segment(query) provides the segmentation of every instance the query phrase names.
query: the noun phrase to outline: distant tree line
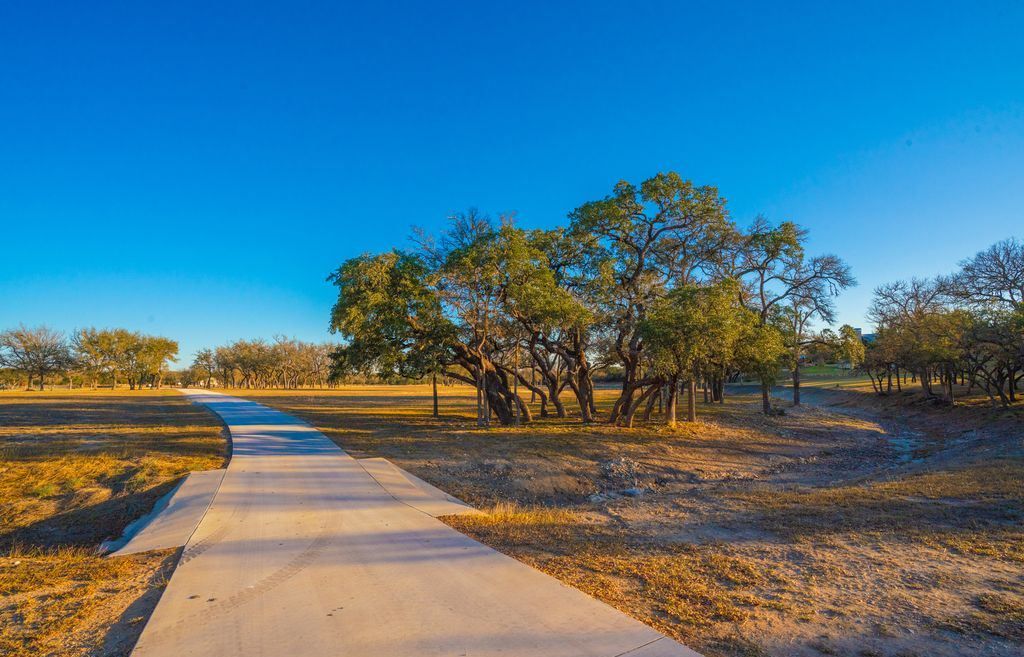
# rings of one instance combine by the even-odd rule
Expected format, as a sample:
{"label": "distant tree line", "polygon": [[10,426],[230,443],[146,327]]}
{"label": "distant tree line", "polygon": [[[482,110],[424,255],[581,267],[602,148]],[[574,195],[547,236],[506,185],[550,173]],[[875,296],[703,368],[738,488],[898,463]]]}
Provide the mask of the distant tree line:
{"label": "distant tree line", "polygon": [[259,339],[238,341],[213,349],[203,349],[197,352],[191,365],[183,370],[171,370],[171,364],[177,361],[178,343],[172,339],[121,329],[78,329],[69,335],[44,327],[20,327],[0,332],[0,385],[44,386],[45,382],[59,381],[64,384],[94,387],[127,385],[131,389],[147,386],[159,387],[166,382],[183,386],[262,388],[294,388],[330,385],[330,353],[338,346],[327,343],[316,344],[278,336],[271,342]]}
{"label": "distant tree line", "polygon": [[930,399],[950,403],[954,402],[955,385],[967,386],[968,392],[983,391],[994,405],[1005,407],[1016,401],[1024,371],[1024,244],[1012,238],[1000,242],[962,262],[957,273],[932,279],[914,279],[886,284],[877,289],[868,315],[879,329],[868,346],[864,366],[878,394],[901,390],[909,378]]}
{"label": "distant tree line", "polygon": [[853,329],[814,331],[814,325],[834,322],[833,299],[855,281],[846,264],[834,255],[810,255],[805,252],[807,232],[791,222],[773,224],[760,217],[743,230],[729,218],[725,200],[713,186],[698,186],[674,173],[664,173],[636,185],[621,181],[606,198],[583,204],[570,213],[568,225],[550,230],[524,230],[506,216],[495,222],[473,210],[454,217],[449,228],[435,237],[417,230],[414,250],[362,255],[344,262],[328,279],[339,288],[330,326],[344,338],[344,345],[331,354],[335,376],[355,372],[411,378],[442,375],[477,387],[478,422],[484,426],[495,416],[503,425],[531,421],[532,411],[525,394],[538,401],[541,415],[567,416],[561,393],[570,391],[583,422],[598,420],[593,391],[597,372],[617,372],[622,383],[619,394],[605,421],[630,426],[639,413],[645,419],[660,411],[669,425],[676,423],[678,401],[685,396],[687,420],[695,420],[698,388],[708,403],[725,401],[725,383],[745,373],[761,383],[763,411],[771,413],[770,392],[782,366],[789,364],[794,376],[794,401],[799,404],[799,371],[805,349],[824,347],[858,361],[863,346]]}
{"label": "distant tree line", "polygon": [[101,384],[116,386],[119,382],[126,383],[132,389],[146,385],[160,386],[170,363],[175,361],[178,353],[178,343],[168,338],[148,335],[123,329],[99,329],[91,328],[74,331],[70,337],[61,332],[44,327],[20,327],[0,332],[0,366],[10,375],[23,378],[27,388],[36,382],[42,391],[47,377],[60,376],[71,385],[76,377],[85,385],[97,386]]}
{"label": "distant tree line", "polygon": [[240,340],[212,349],[198,351],[189,371],[181,373],[183,385],[197,385],[209,387],[215,382],[222,387],[238,388],[278,388],[323,387],[329,383],[330,367],[330,352],[337,347],[328,343],[316,344],[278,336],[271,343],[261,339],[251,340]]}

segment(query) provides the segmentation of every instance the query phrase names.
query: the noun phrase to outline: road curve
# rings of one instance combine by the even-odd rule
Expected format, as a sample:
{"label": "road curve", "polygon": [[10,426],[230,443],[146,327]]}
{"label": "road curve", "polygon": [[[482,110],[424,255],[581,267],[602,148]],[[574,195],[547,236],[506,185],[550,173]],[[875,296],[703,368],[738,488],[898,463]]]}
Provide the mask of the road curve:
{"label": "road curve", "polygon": [[232,436],[232,458],[214,501],[184,549],[179,564],[134,650],[135,657],[421,657],[425,656],[588,657],[698,657],[696,653],[597,600],[461,534],[432,517],[394,499],[349,456],[319,432],[295,418],[250,401],[203,391],[186,391],[192,401],[206,405],[223,419]]}

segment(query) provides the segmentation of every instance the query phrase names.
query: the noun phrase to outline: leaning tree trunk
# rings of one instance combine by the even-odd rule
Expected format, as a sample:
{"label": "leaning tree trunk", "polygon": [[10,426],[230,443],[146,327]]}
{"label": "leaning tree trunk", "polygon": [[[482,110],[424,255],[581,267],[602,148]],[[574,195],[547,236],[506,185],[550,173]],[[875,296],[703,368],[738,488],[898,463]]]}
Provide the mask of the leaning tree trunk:
{"label": "leaning tree trunk", "polygon": [[[511,377],[513,381],[513,389],[510,393],[518,398],[518,385],[521,384],[531,391],[531,400],[539,396],[541,407],[541,417],[545,418],[548,417],[547,405],[548,401],[548,396],[543,389],[537,386],[535,382],[529,380],[519,371],[505,367],[500,367],[501,371],[506,378]],[[521,404],[526,404],[524,399]]]}
{"label": "leaning tree trunk", "polygon": [[[494,385],[490,375],[485,378],[485,388],[484,392],[485,404],[485,412],[494,414],[502,425],[507,426],[513,425],[515,420],[514,400],[507,396]],[[523,421],[529,422],[528,410],[527,408]]]}
{"label": "leaning tree trunk", "polygon": [[596,414],[596,406],[594,398],[594,386],[592,376],[592,369],[587,357],[585,342],[580,334],[576,333],[573,338],[572,345],[569,355],[574,365],[572,390],[576,396],[583,423],[592,423]]}
{"label": "leaning tree trunk", "polygon": [[595,408],[593,383],[589,367],[585,361],[585,357],[582,357],[577,360],[577,365],[573,384],[571,387],[577,398],[577,402],[580,409],[582,422],[585,423],[592,423],[594,419]]}
{"label": "leaning tree trunk", "polygon": [[[541,395],[541,409],[542,417],[548,417],[547,402],[550,401],[557,417],[562,418],[566,417],[566,412],[564,406],[559,398],[560,384],[558,370],[552,367],[550,363],[544,355],[537,351],[535,345],[530,345],[529,351],[537,368],[531,370],[531,392],[534,398],[538,393],[533,381],[534,371],[539,371],[541,380],[549,392],[545,395]],[[520,380],[525,382],[525,378]]]}
{"label": "leaning tree trunk", "polygon": [[645,422],[651,419],[655,405],[661,398],[661,390],[662,386],[657,383],[657,394],[652,394],[648,399],[642,418]]}
{"label": "leaning tree trunk", "polygon": [[678,384],[677,377],[673,376],[669,381],[668,390],[668,397],[666,403],[666,425],[671,428],[675,427],[677,423],[677,412]]}
{"label": "leaning tree trunk", "polygon": [[637,412],[643,404],[645,400],[649,398],[653,399],[653,394],[659,389],[660,385],[656,383],[647,388],[632,404],[625,418],[624,426],[628,428],[632,428],[634,419]]}
{"label": "leaning tree trunk", "polygon": [[593,382],[589,370],[585,372],[581,370],[579,387],[580,393],[579,403],[581,411],[581,417],[583,422],[588,424],[594,422],[594,417],[596,413],[595,395]]}
{"label": "leaning tree trunk", "polygon": [[614,425],[618,423],[620,415],[628,412],[631,407],[634,395],[637,389],[640,378],[640,352],[636,345],[637,335],[632,339],[628,345],[623,342],[624,335],[620,335],[616,347],[616,351],[621,361],[623,368],[623,377],[622,390],[619,397],[613,405],[608,420],[609,424]]}
{"label": "leaning tree trunk", "polygon": [[625,375],[622,386],[622,391],[613,406],[608,419],[609,424],[616,425],[621,415],[625,414],[632,406],[633,398],[638,388],[638,382],[639,378],[635,364],[631,365],[627,365]]}

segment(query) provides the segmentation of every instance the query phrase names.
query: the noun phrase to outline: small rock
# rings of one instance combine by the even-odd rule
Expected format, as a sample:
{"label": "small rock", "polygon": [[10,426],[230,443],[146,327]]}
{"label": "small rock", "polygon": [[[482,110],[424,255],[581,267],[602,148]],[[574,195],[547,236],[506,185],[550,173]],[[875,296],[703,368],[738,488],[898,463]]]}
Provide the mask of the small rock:
{"label": "small rock", "polygon": [[644,495],[647,491],[644,489],[633,487],[634,488],[629,488],[622,491],[622,494],[629,497],[638,497]]}

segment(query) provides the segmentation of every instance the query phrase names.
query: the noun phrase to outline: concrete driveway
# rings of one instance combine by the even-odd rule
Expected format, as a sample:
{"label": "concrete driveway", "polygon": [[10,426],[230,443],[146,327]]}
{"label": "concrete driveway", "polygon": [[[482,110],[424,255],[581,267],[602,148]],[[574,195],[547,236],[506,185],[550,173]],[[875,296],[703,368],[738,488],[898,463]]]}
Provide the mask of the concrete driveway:
{"label": "concrete driveway", "polygon": [[224,420],[232,435],[232,458],[215,498],[184,550],[181,560],[132,654],[141,657],[303,657],[543,656],[548,657],[692,657],[697,654],[628,616],[540,572],[456,532],[427,513],[400,502],[369,476],[362,466],[315,429],[293,417],[246,400],[203,391],[187,391],[189,398],[210,408]]}

